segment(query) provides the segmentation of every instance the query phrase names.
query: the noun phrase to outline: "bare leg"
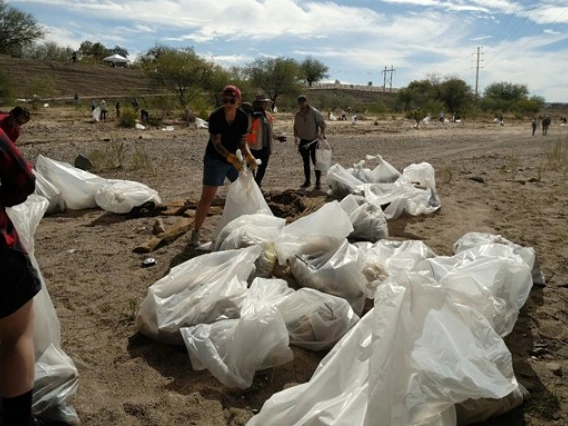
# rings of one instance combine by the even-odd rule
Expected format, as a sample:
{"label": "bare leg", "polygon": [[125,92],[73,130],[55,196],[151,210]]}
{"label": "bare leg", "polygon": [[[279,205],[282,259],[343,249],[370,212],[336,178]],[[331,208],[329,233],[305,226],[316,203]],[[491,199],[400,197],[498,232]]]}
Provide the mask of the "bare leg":
{"label": "bare leg", "polygon": [[0,319],[0,393],[2,397],[7,398],[18,396],[30,391],[33,387],[34,377],[34,367],[35,361],[33,337],[33,300],[31,300],[21,308],[10,316]]}
{"label": "bare leg", "polygon": [[200,230],[206,218],[209,211],[210,206],[216,194],[217,190],[217,186],[207,186],[203,185],[201,197],[197,205],[195,217],[195,223],[194,228],[197,232]]}

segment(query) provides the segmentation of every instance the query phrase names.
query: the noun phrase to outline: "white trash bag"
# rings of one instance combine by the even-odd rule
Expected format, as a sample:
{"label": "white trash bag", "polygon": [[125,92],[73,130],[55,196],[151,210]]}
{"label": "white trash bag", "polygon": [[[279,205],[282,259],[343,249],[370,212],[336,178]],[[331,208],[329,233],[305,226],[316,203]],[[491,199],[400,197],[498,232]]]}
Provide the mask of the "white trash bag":
{"label": "white trash bag", "polygon": [[161,199],[157,191],[139,182],[124,180],[109,179],[107,182],[99,186],[95,193],[95,200],[98,206],[104,210],[118,214],[127,214],[135,207],[139,207],[145,203],[152,201],[157,205],[161,204]]}
{"label": "white trash bag", "polygon": [[240,172],[238,178],[231,184],[227,192],[225,203],[222,216],[214,232],[214,240],[228,223],[237,218],[243,215],[250,214],[257,214],[274,215],[266,202],[260,189],[254,179],[253,174],[249,171]]}
{"label": "white trash bag", "polygon": [[291,263],[291,271],[299,286],[317,289],[325,293],[346,299],[350,304],[356,314],[360,315],[363,311],[365,300],[365,290],[366,279],[362,272],[364,264],[364,260],[359,249],[344,239],[343,243],[336,249],[328,252],[297,256]]}
{"label": "white trash bag", "polygon": [[35,364],[35,377],[32,409],[34,414],[75,425],[79,423],[79,419],[75,410],[71,405],[78,388],[78,371],[73,362],[66,354],[61,347],[60,323],[48,291],[46,284],[34,255],[34,234],[49,204],[45,198],[37,195],[30,195],[26,202],[7,210],[9,216],[17,230],[23,244],[27,251],[33,265],[36,269],[42,284],[42,290],[33,298],[34,310],[34,334]]}
{"label": "white trash bag", "polygon": [[281,233],[285,225],[285,219],[265,214],[254,214],[250,215],[244,215],[237,218],[228,223],[219,234],[214,242],[214,250],[223,250],[243,248],[253,245],[260,245],[262,248],[262,252],[255,263],[256,270],[254,276],[267,278],[271,276],[277,261],[274,242]]}
{"label": "white trash bag", "polygon": [[354,229],[354,231],[348,236],[353,239],[375,242],[381,239],[388,238],[388,226],[386,218],[381,207],[372,203],[363,197],[354,195],[349,195],[340,202],[341,206],[349,216]]}
{"label": "white trash bag", "polygon": [[545,284],[545,279],[540,268],[537,256],[535,250],[530,247],[524,247],[510,241],[500,235],[495,235],[487,233],[473,232],[468,232],[454,244],[454,253],[458,254],[462,251],[470,249],[474,247],[481,247],[493,244],[503,245],[511,248],[515,254],[518,254],[532,271],[533,280],[534,284],[543,285]]}
{"label": "white trash bag", "polygon": [[316,148],[315,157],[315,164],[314,166],[315,170],[320,171],[326,173],[331,166],[332,158],[332,150],[330,145],[325,139],[318,141]]}
{"label": "white trash bag", "polygon": [[301,288],[278,303],[277,307],[283,318],[290,337],[290,344],[317,351],[333,347],[359,320],[359,318],[345,299],[328,294],[309,288]]}
{"label": "white trash bag", "polygon": [[67,163],[58,161],[39,155],[35,166],[37,171],[60,191],[67,208],[74,210],[92,208],[96,208],[95,194],[98,188],[108,180],[83,170],[74,167]]}
{"label": "white trash bag", "polygon": [[284,280],[256,278],[247,292],[239,319],[222,320],[213,324],[201,324],[194,327],[181,328],[181,332],[193,366],[194,370],[208,369],[225,386],[245,389],[251,386],[254,378],[255,371],[282,365],[293,360],[293,355],[289,345],[289,338],[283,318],[275,306],[280,300],[293,292]]}
{"label": "white trash bag", "polygon": [[364,182],[356,178],[339,164],[335,164],[329,168],[327,172],[326,182],[330,187],[330,193],[334,196],[341,199],[350,194],[362,194]]}
{"label": "white trash bag", "polygon": [[243,249],[215,252],[193,258],[171,269],[167,275],[148,288],[148,292],[136,315],[136,323],[139,331],[154,340],[172,344],[184,344],[179,328],[202,324],[212,323],[223,319],[233,319],[239,317],[242,303],[246,293],[248,278],[254,270],[254,262],[262,251],[258,245]]}
{"label": "white trash bag", "polygon": [[274,244],[280,265],[285,265],[287,261],[299,254],[309,254],[327,252],[338,247],[349,234],[353,231],[353,227],[348,216],[336,200],[325,204],[319,209],[313,213],[299,219],[283,228],[281,235],[276,240]]}
{"label": "white trash bag", "polygon": [[59,212],[65,211],[66,208],[64,199],[63,199],[61,191],[41,174],[39,171],[35,170],[36,184],[35,190],[35,194],[46,198],[49,203],[45,214],[53,214]]}

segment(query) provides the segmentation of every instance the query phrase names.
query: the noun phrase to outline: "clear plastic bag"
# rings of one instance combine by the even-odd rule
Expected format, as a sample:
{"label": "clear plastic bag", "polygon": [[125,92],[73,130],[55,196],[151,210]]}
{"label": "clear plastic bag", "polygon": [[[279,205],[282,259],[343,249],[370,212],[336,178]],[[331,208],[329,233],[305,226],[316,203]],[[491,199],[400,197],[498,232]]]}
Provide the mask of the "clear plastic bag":
{"label": "clear plastic bag", "polygon": [[[332,250],[338,247],[349,234],[353,231],[353,227],[348,216],[336,200],[325,204],[315,212],[307,216],[303,217],[288,225],[283,229],[281,234],[274,243],[279,262],[282,266],[290,259],[299,254],[309,254],[325,252]],[[328,225],[333,222],[333,226]]]}
{"label": "clear plastic bag", "polygon": [[79,423],[79,419],[75,410],[71,405],[78,388],[78,372],[73,362],[61,348],[60,324],[44,279],[34,254],[34,234],[49,204],[48,200],[38,195],[31,195],[26,202],[12,208],[6,209],[17,230],[23,244],[27,251],[33,265],[36,269],[42,284],[42,290],[34,297],[34,326],[35,376],[32,412],[48,418],[65,422],[74,425]]}
{"label": "clear plastic bag", "polygon": [[373,204],[363,197],[353,195],[349,195],[342,200],[340,204],[341,206],[349,216],[354,230],[349,236],[350,238],[368,241],[375,242],[381,239],[388,238],[388,225],[385,216],[381,207]]}
{"label": "clear plastic bag", "polygon": [[363,259],[359,249],[352,245],[345,239],[337,249],[329,252],[297,256],[291,263],[291,271],[299,286],[317,289],[325,293],[344,298],[349,302],[356,314],[361,315],[365,301],[365,295],[364,291],[366,280],[362,273],[363,267]]}
{"label": "clear plastic bag", "polygon": [[332,150],[330,144],[325,140],[320,140],[317,145],[315,156],[315,162],[314,169],[326,173],[331,166],[332,158]]}
{"label": "clear plastic bag", "polygon": [[290,338],[290,344],[316,351],[330,348],[339,340],[358,322],[359,318],[345,299],[337,297],[309,288],[302,288],[282,300],[276,305],[285,322]]}
{"label": "clear plastic bag", "polygon": [[212,324],[202,324],[194,327],[182,328],[181,332],[194,369],[199,370],[207,369],[220,381],[227,386],[245,389],[252,385],[255,371],[285,364],[294,358],[289,345],[289,338],[283,318],[275,306],[280,300],[293,292],[283,280],[257,278],[253,282],[243,303],[240,319],[225,320]]}
{"label": "clear plastic bag", "polygon": [[326,181],[330,187],[331,194],[341,199],[350,194],[362,193],[364,182],[356,178],[339,164],[335,164],[328,169]]}
{"label": "clear plastic bag", "polygon": [[242,303],[246,295],[247,279],[254,271],[254,263],[263,250],[258,245],[243,249],[215,252],[193,258],[171,269],[168,275],[159,280],[151,286],[136,315],[136,323],[139,331],[151,338],[166,343],[183,345],[183,340],[179,330],[183,327],[211,323],[224,319],[233,319],[239,317]]}
{"label": "clear plastic bag", "polygon": [[66,206],[60,190],[45,178],[40,172],[36,170],[35,172],[36,182],[35,194],[46,198],[49,203],[45,214],[51,214],[63,211],[65,211]]}
{"label": "clear plastic bag", "polygon": [[230,186],[227,192],[223,214],[216,228],[214,235],[215,240],[225,226],[233,220],[243,215],[254,214],[274,215],[266,202],[262,193],[255,181],[254,177],[250,171],[245,171],[240,173],[238,178]]}

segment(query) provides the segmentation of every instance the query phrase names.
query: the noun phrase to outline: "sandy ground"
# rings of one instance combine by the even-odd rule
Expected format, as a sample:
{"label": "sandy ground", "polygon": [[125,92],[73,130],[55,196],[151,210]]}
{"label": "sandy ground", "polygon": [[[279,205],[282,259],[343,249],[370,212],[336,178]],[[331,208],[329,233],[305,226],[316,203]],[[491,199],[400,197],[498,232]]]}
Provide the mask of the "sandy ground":
{"label": "sandy ground", "polygon": [[[380,154],[400,170],[412,163],[425,161],[434,165],[442,209],[431,217],[403,217],[388,223],[391,237],[421,239],[437,253],[451,255],[454,242],[469,230],[500,234],[514,242],[536,248],[548,284],[534,288],[513,333],[506,340],[514,358],[515,371],[520,382],[530,390],[533,398],[513,415],[490,422],[494,425],[524,424],[561,426],[568,424],[568,388],[564,378],[554,375],[546,365],[557,362],[565,371],[568,367],[568,187],[568,130],[554,123],[547,137],[530,135],[530,120],[500,127],[488,121],[461,125],[433,123],[419,130],[413,129],[409,120],[387,121],[361,121],[354,126],[349,122],[331,122],[327,134],[334,151],[334,161],[348,167],[368,154]],[[244,425],[274,392],[308,380],[324,354],[294,348],[295,362],[271,371],[258,373],[251,388],[243,391],[226,388],[207,372],[193,372],[186,349],[156,343],[138,333],[132,318],[148,287],[173,267],[193,255],[184,251],[187,235],[151,253],[158,261],[154,268],[141,268],[145,255],[133,253],[134,248],[151,237],[153,218],[130,219],[98,210],[68,211],[43,219],[36,233],[36,255],[61,321],[64,350],[73,358],[80,372],[80,385],[75,405],[84,426]],[[95,149],[111,152],[123,143],[124,167],[117,169],[104,168],[95,173],[105,177],[134,179],[157,189],[166,204],[182,199],[196,199],[200,192],[203,153],[207,139],[207,130],[184,129],[175,122],[175,131],[116,129],[113,121],[90,124],[87,113],[51,108],[39,110],[25,128],[19,143],[25,156],[33,162],[39,153],[54,159],[72,162],[77,154],[88,154]],[[264,190],[277,193],[299,186],[303,180],[300,157],[290,142],[276,145],[264,183]],[[291,137],[290,117],[277,116],[277,129]],[[325,193],[308,191],[304,195],[317,203],[325,201]],[[220,216],[212,216],[206,221],[205,238],[209,236]],[[179,218],[162,217],[167,227]],[[149,160],[144,168],[134,158]]]}

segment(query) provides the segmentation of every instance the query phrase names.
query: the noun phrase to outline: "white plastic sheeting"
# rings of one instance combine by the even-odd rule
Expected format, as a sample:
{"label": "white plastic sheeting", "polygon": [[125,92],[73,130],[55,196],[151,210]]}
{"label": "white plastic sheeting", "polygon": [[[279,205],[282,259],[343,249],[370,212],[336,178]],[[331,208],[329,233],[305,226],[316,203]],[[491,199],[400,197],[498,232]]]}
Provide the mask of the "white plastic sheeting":
{"label": "white plastic sheeting", "polygon": [[179,328],[211,323],[224,319],[233,319],[239,317],[242,303],[245,298],[248,278],[254,270],[254,262],[263,250],[257,245],[245,249],[216,252],[193,258],[171,269],[167,275],[149,287],[148,292],[137,313],[136,320],[138,329],[150,338],[170,344],[184,344]]}
{"label": "white plastic sheeting", "polygon": [[36,184],[35,190],[35,194],[46,198],[48,202],[48,206],[45,213],[47,214],[51,214],[63,211],[66,209],[65,202],[63,198],[60,190],[42,175],[39,171],[35,170]]}
{"label": "white plastic sheeting", "polygon": [[349,195],[340,202],[341,206],[349,216],[354,229],[349,238],[374,242],[388,237],[388,224],[382,209],[379,205],[373,204],[363,197],[354,195]]}
{"label": "white plastic sheeting", "polygon": [[330,348],[339,340],[358,322],[359,318],[345,299],[337,297],[309,288],[302,288],[285,298],[276,305],[284,319],[290,338],[290,344],[316,351]]}
{"label": "white plastic sheeting", "polygon": [[254,179],[251,171],[245,171],[240,173],[238,178],[231,184],[227,192],[223,214],[218,224],[214,234],[214,240],[228,223],[237,218],[243,215],[250,214],[257,214],[274,215],[265,200],[261,191]]}
{"label": "white plastic sheeting", "polygon": [[247,292],[239,319],[225,320],[210,324],[202,324],[194,327],[182,328],[181,332],[188,351],[194,370],[208,369],[218,380],[228,387],[249,388],[252,384],[255,371],[282,365],[293,360],[293,355],[289,345],[288,333],[282,317],[275,304],[287,295],[293,293],[284,280],[256,278]]}
{"label": "white plastic sheeting", "polygon": [[362,272],[365,263],[360,250],[344,239],[341,245],[335,250],[309,255],[296,256],[291,263],[291,270],[298,285],[316,289],[328,294],[346,299],[358,315],[362,313],[365,301],[365,287],[366,279]]}
{"label": "white plastic sheeting", "polygon": [[74,167],[69,164],[55,160],[39,155],[35,166],[38,171],[60,191],[68,209],[79,209],[96,208],[95,194],[98,187],[107,180],[83,170]]}
{"label": "white plastic sheeting", "polygon": [[34,343],[36,363],[33,402],[33,412],[48,418],[65,422],[69,424],[78,424],[79,420],[77,414],[71,404],[78,389],[78,372],[73,362],[61,348],[60,324],[44,280],[34,255],[34,234],[49,204],[45,198],[37,195],[31,195],[26,202],[12,208],[6,209],[14,225],[42,282],[42,289],[34,299]]}
{"label": "white plastic sheeting", "polygon": [[307,216],[303,217],[288,225],[284,228],[280,236],[275,242],[275,247],[279,263],[283,265],[294,256],[304,254],[308,255],[330,251],[337,248],[349,234],[353,231],[353,227],[348,216],[336,200],[325,204],[315,212]]}
{"label": "white plastic sheeting", "polygon": [[127,180],[119,180],[109,179],[103,184],[99,186],[95,193],[95,200],[98,206],[105,210],[118,214],[124,214],[128,213],[134,208],[142,205],[147,202],[151,201],[158,205],[162,203],[157,191],[141,183]]}
{"label": "white plastic sheeting", "polygon": [[208,122],[198,117],[196,117],[195,120],[196,127],[199,129],[208,129]]}
{"label": "white plastic sheeting", "polygon": [[[141,205],[149,201],[153,201],[157,204],[161,203],[160,197],[156,191],[141,183],[125,180],[106,179],[75,167],[67,163],[55,160],[39,155],[36,162],[36,176],[42,176],[38,179],[39,185],[38,193],[47,196],[51,206],[65,207],[71,209],[83,209],[100,207],[111,212],[121,214],[127,213],[133,208]],[[53,187],[60,193],[59,198]],[[48,183],[43,182],[44,178]]]}
{"label": "white plastic sheeting", "polygon": [[[394,183],[401,175],[401,173],[380,155],[373,156],[368,154],[365,159],[355,164],[352,169],[348,169],[346,170],[363,183]],[[375,161],[379,162],[377,166],[371,170],[371,169],[362,167],[369,161]]]}

